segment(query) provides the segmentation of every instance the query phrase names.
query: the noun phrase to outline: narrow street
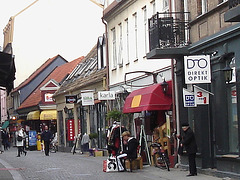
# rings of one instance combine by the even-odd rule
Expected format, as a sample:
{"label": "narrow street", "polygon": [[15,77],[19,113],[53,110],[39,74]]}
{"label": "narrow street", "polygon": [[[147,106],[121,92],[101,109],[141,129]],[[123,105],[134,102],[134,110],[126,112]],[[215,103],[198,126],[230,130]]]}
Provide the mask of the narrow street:
{"label": "narrow street", "polygon": [[157,168],[148,166],[144,166],[142,170],[136,170],[131,173],[129,172],[115,172],[107,173],[102,171],[102,162],[108,157],[95,157],[84,155],[60,152],[55,153],[51,153],[50,156],[45,156],[44,152],[36,151],[28,151],[26,156],[16,157],[17,152],[17,148],[11,148],[10,150],[6,151],[2,154],[0,154],[0,180],[8,180],[12,179],[17,180],[64,180],[68,179],[75,180],[139,180],[183,180],[187,179],[202,180],[215,180],[222,179],[211,176],[204,175],[199,173],[198,176],[190,177],[185,177],[188,172],[182,169],[178,168],[171,169],[170,172]]}

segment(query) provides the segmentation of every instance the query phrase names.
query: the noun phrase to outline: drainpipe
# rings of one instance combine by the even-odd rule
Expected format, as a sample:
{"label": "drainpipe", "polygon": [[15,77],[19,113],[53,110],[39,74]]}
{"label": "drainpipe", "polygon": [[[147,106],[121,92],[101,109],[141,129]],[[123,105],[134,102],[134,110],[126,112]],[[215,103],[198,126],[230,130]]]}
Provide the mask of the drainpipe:
{"label": "drainpipe", "polygon": [[173,113],[172,115],[173,121],[174,139],[174,163],[175,165],[178,161],[178,157],[177,148],[178,148],[177,143],[177,139],[175,137],[177,133],[177,129],[176,116],[176,98],[175,85],[176,87],[175,80],[175,75],[174,70],[175,68],[174,63],[174,59],[171,59],[171,66],[172,82],[172,100],[173,105],[172,109]]}
{"label": "drainpipe", "polygon": [[[108,42],[108,35],[107,26],[108,28],[106,21],[104,19],[104,9],[103,12],[102,22],[105,26],[105,34],[106,40],[105,38],[106,48],[106,67],[107,71],[106,78],[106,89],[108,92],[109,88],[109,57]],[[110,107],[109,101],[107,101],[107,111],[108,113],[110,109],[109,105]],[[108,121],[108,126],[110,126],[110,121]]]}

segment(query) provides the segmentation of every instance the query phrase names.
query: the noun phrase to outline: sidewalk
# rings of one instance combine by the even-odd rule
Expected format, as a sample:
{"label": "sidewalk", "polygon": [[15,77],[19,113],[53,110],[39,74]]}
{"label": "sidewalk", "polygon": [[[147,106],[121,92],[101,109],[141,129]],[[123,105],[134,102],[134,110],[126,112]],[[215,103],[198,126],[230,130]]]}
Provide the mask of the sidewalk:
{"label": "sidewalk", "polygon": [[[132,172],[111,172],[107,173],[102,171],[102,166],[103,160],[107,160],[107,157],[98,157],[88,156],[84,153],[83,155],[78,153],[74,154],[66,152],[59,152],[51,154],[49,157],[46,157],[43,152],[35,151],[29,151],[26,157],[24,156],[16,159],[17,148],[12,148],[0,155],[0,180],[16,180],[35,179],[39,179],[39,177],[44,171],[44,175],[48,175],[49,176],[40,178],[46,180],[55,179],[63,179],[92,180],[117,180],[121,179],[126,180],[130,179],[133,180],[157,180],[155,179],[164,180],[220,180],[224,179],[226,180],[230,180],[230,178],[219,178],[213,175],[215,174],[207,175],[207,173],[201,170],[198,171],[198,176],[186,177],[188,173],[187,169],[181,168],[172,168],[168,171],[164,169],[160,169],[153,166],[144,166],[143,169],[135,170],[131,173]],[[55,177],[49,178],[55,173],[57,173]],[[44,161],[39,162],[39,158],[44,159]],[[59,173],[62,176],[58,176]],[[86,178],[82,177],[86,175]],[[221,177],[227,177],[226,175]]]}

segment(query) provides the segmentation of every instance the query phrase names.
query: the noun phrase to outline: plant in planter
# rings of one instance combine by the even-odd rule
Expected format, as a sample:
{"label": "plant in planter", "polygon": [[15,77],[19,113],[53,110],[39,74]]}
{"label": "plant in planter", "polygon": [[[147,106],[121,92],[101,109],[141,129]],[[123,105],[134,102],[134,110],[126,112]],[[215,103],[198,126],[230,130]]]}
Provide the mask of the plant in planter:
{"label": "plant in planter", "polygon": [[109,111],[107,114],[106,118],[107,120],[120,121],[121,118],[123,114],[121,111],[115,110],[111,110],[113,111]]}
{"label": "plant in planter", "polygon": [[91,145],[92,143],[92,147],[96,147],[97,149],[97,142],[98,134],[96,133],[91,133],[90,132],[89,137],[92,142]]}

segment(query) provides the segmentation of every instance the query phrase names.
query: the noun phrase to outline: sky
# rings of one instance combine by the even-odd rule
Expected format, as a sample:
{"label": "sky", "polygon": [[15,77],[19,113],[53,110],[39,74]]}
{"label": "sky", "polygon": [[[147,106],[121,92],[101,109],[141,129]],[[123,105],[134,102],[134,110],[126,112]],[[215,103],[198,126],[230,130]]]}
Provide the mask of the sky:
{"label": "sky", "polygon": [[[87,54],[97,42],[99,36],[103,35],[105,28],[101,20],[102,14],[102,9],[98,6],[89,0],[39,0],[38,2],[20,14],[15,17],[13,40],[13,54],[15,55],[16,79],[14,82],[15,88],[28,77],[47,60],[59,54],[69,62],[79,57],[88,55]],[[36,0],[0,0],[0,46],[3,47],[3,29],[7,24],[10,17],[15,15]]]}

